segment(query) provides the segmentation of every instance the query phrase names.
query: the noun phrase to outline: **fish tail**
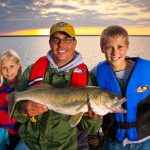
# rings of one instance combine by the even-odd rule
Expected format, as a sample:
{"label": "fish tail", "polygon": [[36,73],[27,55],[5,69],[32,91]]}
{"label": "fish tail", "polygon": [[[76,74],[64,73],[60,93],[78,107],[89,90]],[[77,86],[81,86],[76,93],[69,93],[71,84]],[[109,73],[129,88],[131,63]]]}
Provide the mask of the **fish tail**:
{"label": "fish tail", "polygon": [[11,93],[7,95],[6,99],[8,102],[8,111],[11,116],[13,112],[14,111],[15,105],[16,104],[15,97],[16,92],[11,92]]}

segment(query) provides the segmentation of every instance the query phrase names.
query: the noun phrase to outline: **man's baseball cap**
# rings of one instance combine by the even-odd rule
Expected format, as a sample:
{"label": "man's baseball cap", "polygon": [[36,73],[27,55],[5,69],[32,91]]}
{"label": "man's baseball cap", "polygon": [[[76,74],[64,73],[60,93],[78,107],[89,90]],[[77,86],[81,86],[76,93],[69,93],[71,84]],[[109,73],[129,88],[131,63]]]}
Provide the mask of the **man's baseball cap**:
{"label": "man's baseball cap", "polygon": [[53,25],[52,26],[50,30],[50,37],[56,32],[57,32],[61,31],[66,33],[72,37],[75,37],[75,31],[72,25],[69,24],[64,22],[59,22]]}

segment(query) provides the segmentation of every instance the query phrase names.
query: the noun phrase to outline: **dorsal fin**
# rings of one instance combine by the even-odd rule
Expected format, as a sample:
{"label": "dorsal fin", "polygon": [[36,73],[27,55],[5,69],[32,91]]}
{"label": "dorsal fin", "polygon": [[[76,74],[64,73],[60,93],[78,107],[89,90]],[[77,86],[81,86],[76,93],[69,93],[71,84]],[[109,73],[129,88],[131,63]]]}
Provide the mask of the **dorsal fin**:
{"label": "dorsal fin", "polygon": [[34,88],[35,89],[44,88],[48,89],[46,88],[52,88],[54,87],[48,84],[42,83],[40,84],[38,84],[29,88],[30,89]]}

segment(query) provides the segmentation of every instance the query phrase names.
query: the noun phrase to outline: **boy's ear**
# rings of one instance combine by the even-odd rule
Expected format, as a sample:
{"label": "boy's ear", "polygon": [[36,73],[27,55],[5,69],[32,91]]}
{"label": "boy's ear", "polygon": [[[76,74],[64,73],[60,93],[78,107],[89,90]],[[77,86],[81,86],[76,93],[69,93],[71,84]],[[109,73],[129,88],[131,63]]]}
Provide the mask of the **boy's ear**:
{"label": "boy's ear", "polygon": [[104,53],[104,49],[102,48],[101,47],[101,52]]}
{"label": "boy's ear", "polygon": [[128,43],[126,46],[126,51],[128,51],[129,45]]}

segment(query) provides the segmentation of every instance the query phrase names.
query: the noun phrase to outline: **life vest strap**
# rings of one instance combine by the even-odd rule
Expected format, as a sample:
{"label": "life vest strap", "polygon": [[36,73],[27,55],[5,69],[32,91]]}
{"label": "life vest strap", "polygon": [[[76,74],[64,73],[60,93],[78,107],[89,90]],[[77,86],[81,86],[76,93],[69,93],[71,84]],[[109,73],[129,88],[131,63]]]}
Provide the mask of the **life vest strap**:
{"label": "life vest strap", "polygon": [[137,126],[136,122],[115,122],[114,125],[115,128],[118,129],[126,129],[133,128]]}
{"label": "life vest strap", "polygon": [[17,127],[16,124],[4,124],[6,125],[0,124],[0,128],[13,129],[15,129]]}
{"label": "life vest strap", "polygon": [[8,111],[8,107],[0,107],[0,110]]}

